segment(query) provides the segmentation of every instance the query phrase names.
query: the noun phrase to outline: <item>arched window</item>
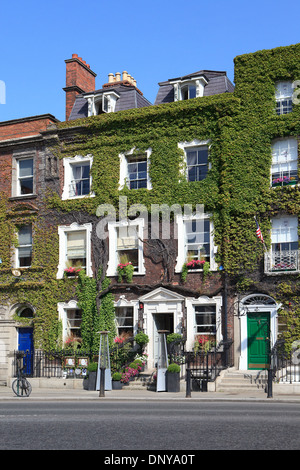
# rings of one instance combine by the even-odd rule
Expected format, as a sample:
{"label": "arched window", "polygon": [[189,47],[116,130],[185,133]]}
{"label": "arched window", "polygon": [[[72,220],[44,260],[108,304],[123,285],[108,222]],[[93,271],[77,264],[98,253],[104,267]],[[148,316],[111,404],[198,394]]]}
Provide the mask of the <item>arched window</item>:
{"label": "arched window", "polygon": [[243,306],[260,305],[268,306],[272,306],[276,307],[276,301],[271,297],[267,295],[263,294],[252,294],[244,298],[241,302]]}
{"label": "arched window", "polygon": [[34,314],[33,309],[27,306],[23,306],[19,308],[17,312],[18,316],[22,318],[33,318]]}

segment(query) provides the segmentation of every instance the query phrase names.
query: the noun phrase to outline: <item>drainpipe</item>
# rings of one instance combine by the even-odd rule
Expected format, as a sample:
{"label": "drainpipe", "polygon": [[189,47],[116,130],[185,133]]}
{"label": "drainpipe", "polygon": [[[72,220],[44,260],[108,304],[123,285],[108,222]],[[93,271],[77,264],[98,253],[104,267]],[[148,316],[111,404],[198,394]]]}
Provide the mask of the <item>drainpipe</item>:
{"label": "drainpipe", "polygon": [[228,354],[227,341],[228,337],[227,326],[228,319],[227,314],[228,306],[227,302],[228,294],[228,275],[226,271],[224,271],[224,292],[223,296],[224,314],[224,332],[225,352],[225,362],[226,368],[228,365]]}

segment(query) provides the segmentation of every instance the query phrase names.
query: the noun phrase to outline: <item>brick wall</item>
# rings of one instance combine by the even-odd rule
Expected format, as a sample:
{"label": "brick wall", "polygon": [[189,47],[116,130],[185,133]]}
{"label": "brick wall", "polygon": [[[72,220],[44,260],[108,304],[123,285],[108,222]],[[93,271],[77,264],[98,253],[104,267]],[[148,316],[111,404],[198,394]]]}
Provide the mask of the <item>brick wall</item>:
{"label": "brick wall", "polygon": [[2,191],[8,196],[12,195],[11,194],[11,174],[12,160],[12,156],[11,152],[0,152],[0,189],[1,193]]}
{"label": "brick wall", "polygon": [[39,116],[31,117],[20,119],[10,121],[0,122],[0,141],[31,136],[38,135],[41,131],[45,131],[48,125],[57,121],[53,116],[49,115],[43,115]]}

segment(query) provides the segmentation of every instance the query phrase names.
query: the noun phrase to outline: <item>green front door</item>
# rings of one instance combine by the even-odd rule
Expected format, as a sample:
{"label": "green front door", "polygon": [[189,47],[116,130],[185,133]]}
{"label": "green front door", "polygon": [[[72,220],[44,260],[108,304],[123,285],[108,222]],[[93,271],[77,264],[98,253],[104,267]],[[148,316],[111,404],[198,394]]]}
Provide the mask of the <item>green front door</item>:
{"label": "green front door", "polygon": [[247,317],[248,339],[248,369],[263,369],[268,368],[269,364],[270,332],[270,312],[261,312],[259,313],[249,313]]}

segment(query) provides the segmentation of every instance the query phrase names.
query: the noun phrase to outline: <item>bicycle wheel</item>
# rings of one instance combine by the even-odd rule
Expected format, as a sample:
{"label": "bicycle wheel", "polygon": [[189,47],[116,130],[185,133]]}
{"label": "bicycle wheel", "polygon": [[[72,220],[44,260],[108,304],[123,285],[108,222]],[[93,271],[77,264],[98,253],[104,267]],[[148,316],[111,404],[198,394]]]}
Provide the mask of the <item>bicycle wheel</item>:
{"label": "bicycle wheel", "polygon": [[12,385],[12,389],[15,394],[20,397],[25,396],[29,396],[32,390],[31,384],[29,383],[27,379],[23,378],[19,379],[17,379],[13,381]]}

